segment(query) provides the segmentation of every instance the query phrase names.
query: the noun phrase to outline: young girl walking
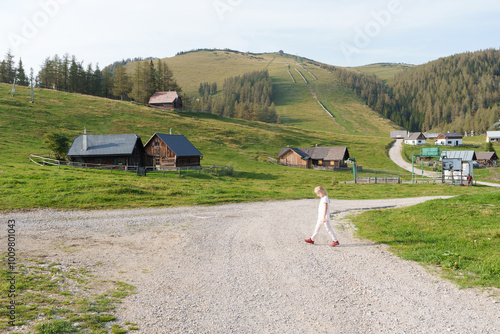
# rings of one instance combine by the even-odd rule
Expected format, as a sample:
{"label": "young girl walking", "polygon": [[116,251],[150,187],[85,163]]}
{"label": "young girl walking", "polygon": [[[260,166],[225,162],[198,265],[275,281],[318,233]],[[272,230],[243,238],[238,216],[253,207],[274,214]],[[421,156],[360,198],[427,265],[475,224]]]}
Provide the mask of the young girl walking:
{"label": "young girl walking", "polygon": [[330,224],[329,207],[329,200],[327,192],[325,188],[321,186],[317,186],[314,190],[317,196],[321,198],[320,203],[318,209],[318,217],[315,229],[313,235],[309,239],[305,239],[305,242],[309,243],[314,244],[314,240],[318,233],[321,225],[324,225],[333,241],[330,246],[334,247],[340,244],[339,243],[334,233]]}

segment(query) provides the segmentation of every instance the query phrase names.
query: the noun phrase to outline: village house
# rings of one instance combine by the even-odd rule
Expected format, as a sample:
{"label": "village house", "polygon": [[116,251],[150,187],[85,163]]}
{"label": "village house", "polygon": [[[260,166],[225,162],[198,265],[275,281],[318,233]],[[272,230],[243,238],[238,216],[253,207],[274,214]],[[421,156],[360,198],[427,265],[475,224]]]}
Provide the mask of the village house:
{"label": "village house", "polygon": [[459,133],[453,133],[447,132],[449,133],[440,133],[437,138],[435,144],[435,145],[454,146],[462,146],[462,142],[463,136]]}
{"label": "village house", "polygon": [[123,166],[123,169],[135,168],[144,166],[145,153],[141,138],[135,134],[99,135],[88,135],[85,130],[84,134],[77,136],[74,140],[67,154],[70,161],[78,163],[96,165],[112,165]]}
{"label": "village house", "polygon": [[500,131],[487,131],[486,134],[486,142],[496,142],[496,143],[500,142]]}
{"label": "village house", "polygon": [[280,150],[278,157],[280,164],[287,166],[310,168],[340,169],[347,167],[346,160],[349,159],[349,153],[347,147],[322,147],[300,148],[293,148],[287,147]]}
{"label": "village house", "polygon": [[148,104],[149,106],[164,110],[177,110],[182,108],[182,98],[178,95],[176,91],[168,91],[166,92],[157,92],[152,95],[149,100]]}
{"label": "village house", "polygon": [[476,152],[476,158],[478,163],[481,163],[487,166],[491,166],[496,167],[498,159],[497,153],[493,152]]}
{"label": "village house", "polygon": [[413,133],[409,133],[407,137],[404,138],[404,143],[410,145],[425,145],[426,141],[426,137],[420,132],[417,132]]}
{"label": "village house", "polygon": [[198,149],[183,135],[176,135],[155,133],[148,141],[145,146],[145,151],[147,155],[146,166],[153,166],[157,169],[164,169],[182,167],[191,167],[200,166],[202,155]]}

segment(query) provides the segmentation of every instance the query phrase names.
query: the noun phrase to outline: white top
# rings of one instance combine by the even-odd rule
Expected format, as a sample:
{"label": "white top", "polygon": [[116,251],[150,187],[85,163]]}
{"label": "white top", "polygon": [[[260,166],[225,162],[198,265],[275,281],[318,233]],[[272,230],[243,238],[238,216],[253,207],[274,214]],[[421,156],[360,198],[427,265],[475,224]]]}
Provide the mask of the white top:
{"label": "white top", "polygon": [[[318,209],[318,219],[322,219],[321,220],[326,216],[326,220],[329,220],[329,200],[328,196],[323,196],[322,198],[321,196],[320,203]],[[324,203],[326,203],[326,214],[325,211],[325,207]]]}

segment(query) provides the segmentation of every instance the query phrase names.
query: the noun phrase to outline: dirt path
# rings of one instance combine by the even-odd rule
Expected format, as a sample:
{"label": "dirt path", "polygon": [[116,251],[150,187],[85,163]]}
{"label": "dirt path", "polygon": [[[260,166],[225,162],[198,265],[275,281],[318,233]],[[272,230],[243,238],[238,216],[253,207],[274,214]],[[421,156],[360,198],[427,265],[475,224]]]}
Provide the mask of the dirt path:
{"label": "dirt path", "polygon": [[125,300],[118,314],[121,323],[130,322],[137,323],[141,333],[445,333],[492,333],[500,327],[500,305],[493,299],[471,290],[460,290],[414,263],[401,260],[387,251],[385,246],[353,238],[353,229],[349,221],[341,219],[350,210],[412,205],[430,198],[360,201],[331,200],[333,210],[345,211],[335,217],[334,228],[341,243],[340,247],[329,248],[326,230],[321,232],[314,246],[302,241],[312,233],[318,200],[305,200],[224,205],[215,207],[201,207],[98,211],[41,211],[13,214],[19,227],[18,242],[23,254],[43,257],[47,261],[78,266],[91,266],[95,274],[104,278],[121,280],[136,286],[138,292]]}

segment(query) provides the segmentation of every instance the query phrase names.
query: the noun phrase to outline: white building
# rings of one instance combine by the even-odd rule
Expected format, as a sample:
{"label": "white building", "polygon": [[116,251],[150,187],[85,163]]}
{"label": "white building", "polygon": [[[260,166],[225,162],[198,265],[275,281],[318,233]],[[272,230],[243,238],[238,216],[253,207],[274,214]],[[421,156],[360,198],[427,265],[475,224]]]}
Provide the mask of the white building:
{"label": "white building", "polygon": [[405,138],[404,139],[404,143],[410,145],[425,145],[426,141],[426,137],[420,132],[416,132],[414,133],[409,133],[407,137]]}
{"label": "white building", "polygon": [[453,133],[447,132],[449,133],[443,133],[439,134],[435,142],[435,145],[454,146],[462,146],[462,142],[463,136],[459,133]]}
{"label": "white building", "polygon": [[486,142],[500,142],[500,131],[487,131],[486,136]]}

